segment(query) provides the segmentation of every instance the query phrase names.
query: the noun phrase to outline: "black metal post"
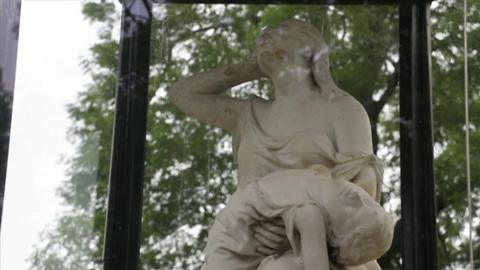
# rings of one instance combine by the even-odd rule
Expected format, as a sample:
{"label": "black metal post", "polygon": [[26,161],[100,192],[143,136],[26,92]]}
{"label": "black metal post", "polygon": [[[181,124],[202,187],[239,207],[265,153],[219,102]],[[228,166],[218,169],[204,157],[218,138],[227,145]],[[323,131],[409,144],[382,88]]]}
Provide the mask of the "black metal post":
{"label": "black metal post", "polygon": [[403,269],[414,270],[437,270],[436,237],[436,220],[435,183],[433,165],[432,105],[430,47],[430,1],[422,0],[406,0],[400,3],[400,123],[401,145],[401,181],[403,244]]}
{"label": "black metal post", "polygon": [[0,0],[0,86],[0,229],[2,219],[7,167],[12,111],[16,64],[18,41],[21,3],[20,0]]}
{"label": "black metal post", "polygon": [[151,19],[151,3],[147,0],[123,0],[123,9],[119,66],[119,78],[116,97],[116,108],[110,176],[107,219],[104,254],[104,270],[133,270],[138,269],[141,232],[142,200],[146,126],[148,99],[149,71],[149,62]]}

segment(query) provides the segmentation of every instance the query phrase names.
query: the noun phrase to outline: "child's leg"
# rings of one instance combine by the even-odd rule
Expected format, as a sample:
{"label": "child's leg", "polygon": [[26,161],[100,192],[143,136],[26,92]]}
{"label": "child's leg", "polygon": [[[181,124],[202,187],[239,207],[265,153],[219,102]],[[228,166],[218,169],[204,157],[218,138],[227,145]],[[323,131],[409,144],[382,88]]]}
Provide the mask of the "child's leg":
{"label": "child's leg", "polygon": [[301,250],[305,270],[329,270],[329,262],[327,246],[327,239],[324,216],[320,208],[312,204],[305,204],[296,211],[295,218],[295,226],[300,234]]}

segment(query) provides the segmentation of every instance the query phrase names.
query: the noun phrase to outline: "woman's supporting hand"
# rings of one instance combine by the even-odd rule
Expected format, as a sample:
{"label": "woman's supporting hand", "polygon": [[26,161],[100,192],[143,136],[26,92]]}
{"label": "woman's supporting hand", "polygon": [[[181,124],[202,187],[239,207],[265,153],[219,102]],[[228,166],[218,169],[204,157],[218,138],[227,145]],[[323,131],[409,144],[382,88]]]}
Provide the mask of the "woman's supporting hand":
{"label": "woman's supporting hand", "polygon": [[252,228],[254,232],[254,237],[260,244],[257,250],[260,253],[267,256],[269,255],[282,253],[287,250],[290,246],[286,235],[285,226],[282,219],[273,219],[275,220],[264,221],[259,223]]}

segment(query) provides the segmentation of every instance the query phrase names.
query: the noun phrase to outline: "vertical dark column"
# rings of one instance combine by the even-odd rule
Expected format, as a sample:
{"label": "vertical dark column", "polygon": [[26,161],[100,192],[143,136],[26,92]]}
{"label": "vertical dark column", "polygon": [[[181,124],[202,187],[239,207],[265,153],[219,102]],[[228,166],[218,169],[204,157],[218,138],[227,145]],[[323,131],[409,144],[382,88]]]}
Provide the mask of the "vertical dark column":
{"label": "vertical dark column", "polygon": [[429,16],[430,4],[428,0],[405,0],[400,3],[400,98],[401,170],[401,184],[403,243],[403,269],[414,270],[437,270],[436,241],[436,218],[435,185],[433,166],[432,106],[431,77],[430,48],[430,20]]}
{"label": "vertical dark column", "polygon": [[10,132],[12,112],[13,99],[15,76],[19,29],[21,4],[20,0],[0,0],[0,89],[0,228],[2,218],[5,187],[8,156]]}
{"label": "vertical dark column", "polygon": [[104,255],[104,270],[133,270],[138,269],[141,232],[142,202],[146,123],[148,99],[150,39],[151,19],[151,3],[147,0],[123,0],[123,10],[120,47],[119,78],[116,96],[116,110],[109,187],[108,209]]}

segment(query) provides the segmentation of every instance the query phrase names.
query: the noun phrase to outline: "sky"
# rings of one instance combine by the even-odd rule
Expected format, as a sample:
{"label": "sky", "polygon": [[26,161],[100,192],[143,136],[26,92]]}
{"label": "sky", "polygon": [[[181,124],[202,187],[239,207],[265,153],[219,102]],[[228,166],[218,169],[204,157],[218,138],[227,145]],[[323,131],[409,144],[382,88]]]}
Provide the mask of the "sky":
{"label": "sky", "polygon": [[29,265],[25,260],[33,252],[33,245],[38,243],[40,232],[53,225],[55,216],[62,211],[61,200],[56,194],[56,190],[65,178],[66,166],[61,163],[61,156],[67,157],[74,152],[73,146],[67,142],[66,131],[71,123],[66,112],[66,105],[75,101],[76,94],[82,90],[89,81],[89,77],[83,73],[79,64],[83,56],[87,56],[89,47],[96,41],[97,29],[83,18],[80,0],[24,0],[22,4],[13,115],[4,207],[0,244],[0,270],[27,270]]}

